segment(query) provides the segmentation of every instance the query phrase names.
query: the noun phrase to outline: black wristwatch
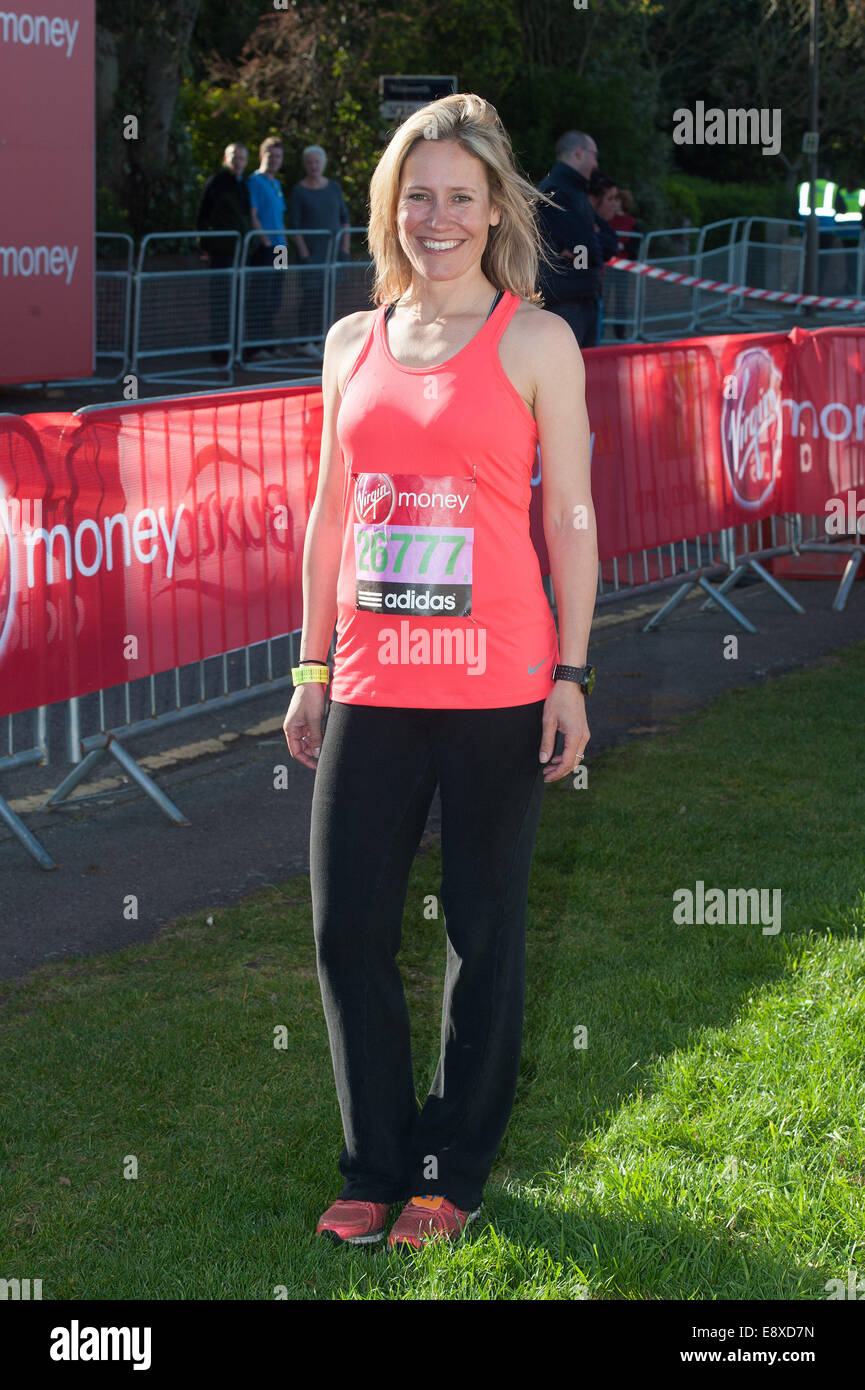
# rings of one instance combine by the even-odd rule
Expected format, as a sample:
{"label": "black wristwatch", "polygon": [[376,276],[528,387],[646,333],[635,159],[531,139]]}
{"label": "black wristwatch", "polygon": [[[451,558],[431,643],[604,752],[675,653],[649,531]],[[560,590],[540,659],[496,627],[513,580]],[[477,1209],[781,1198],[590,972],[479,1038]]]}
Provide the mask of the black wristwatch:
{"label": "black wristwatch", "polygon": [[554,681],[562,679],[572,681],[579,684],[584,695],[588,696],[594,688],[596,675],[596,667],[592,665],[578,667],[556,664],[553,670],[552,677]]}

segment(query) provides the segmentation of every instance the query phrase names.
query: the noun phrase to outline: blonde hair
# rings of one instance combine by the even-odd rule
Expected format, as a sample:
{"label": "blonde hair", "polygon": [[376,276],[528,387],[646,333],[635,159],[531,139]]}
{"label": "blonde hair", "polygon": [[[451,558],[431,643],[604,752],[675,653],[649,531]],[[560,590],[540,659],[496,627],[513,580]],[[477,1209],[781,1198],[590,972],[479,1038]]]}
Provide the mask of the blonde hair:
{"label": "blonde hair", "polygon": [[414,146],[424,138],[452,142],[482,161],[487,171],[490,203],[501,211],[499,224],[490,227],[480,269],[497,290],[507,290],[532,303],[544,303],[536,288],[539,258],[550,264],[534,215],[534,205],[540,198],[554,206],[558,206],[533,186],[518,170],[509,137],[493,105],[473,93],[456,93],[433,102],[411,114],[392,136],[371,177],[369,192],[370,213],[367,238],[375,267],[373,302],[376,306],[399,299],[412,284],[412,267],[400,243],[396,226],[396,216],[403,165]]}

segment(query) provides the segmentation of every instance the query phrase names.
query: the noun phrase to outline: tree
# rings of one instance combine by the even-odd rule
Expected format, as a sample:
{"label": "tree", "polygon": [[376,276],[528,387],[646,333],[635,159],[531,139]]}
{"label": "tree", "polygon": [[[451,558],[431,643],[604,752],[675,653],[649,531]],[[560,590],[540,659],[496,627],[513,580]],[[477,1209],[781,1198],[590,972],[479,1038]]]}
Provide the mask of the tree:
{"label": "tree", "polygon": [[110,0],[97,0],[97,54],[98,60],[97,143],[100,186],[128,211],[131,231],[138,236],[159,222],[160,207],[175,203],[190,180],[192,168],[186,151],[176,146],[169,155],[177,97],[201,0]]}

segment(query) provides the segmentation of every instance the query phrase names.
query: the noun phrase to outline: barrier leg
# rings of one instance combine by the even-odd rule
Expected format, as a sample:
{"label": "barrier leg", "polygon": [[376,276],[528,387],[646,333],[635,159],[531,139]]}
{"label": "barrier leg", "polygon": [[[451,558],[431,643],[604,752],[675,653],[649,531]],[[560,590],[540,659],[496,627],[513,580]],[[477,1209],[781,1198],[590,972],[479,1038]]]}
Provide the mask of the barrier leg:
{"label": "barrier leg", "polygon": [[756,627],[747,619],[741,613],[724,595],[718,588],[714,588],[705,577],[701,576],[696,582],[706,592],[710,599],[724,609],[733,620],[737,622],[747,631],[753,634],[757,631]]}
{"label": "barrier leg", "polygon": [[772,574],[767,571],[756,559],[751,559],[749,563],[763,581],[798,613],[805,613],[804,607],[788,593]]}
{"label": "barrier leg", "polygon": [[43,869],[48,870],[58,869],[58,865],[53,861],[48,853],[11,808],[2,796],[0,796],[0,819],[5,823],[12,833]]}
{"label": "barrier leg", "polygon": [[865,552],[861,549],[856,549],[850,556],[833,602],[832,609],[837,612],[843,611],[845,605]]}
{"label": "barrier leg", "polygon": [[49,809],[61,803],[99,760],[104,752],[104,748],[98,748],[91,751],[84,759],[59,785],[43,804],[41,809]]}
{"label": "barrier leg", "polygon": [[104,754],[110,753],[136,783],[175,824],[188,825],[189,821],[148,774],[141,768],[116,738],[109,736],[101,745],[91,749],[83,760],[61,783],[44,804],[44,808],[52,808],[64,801],[77,784],[82,781]]}
{"label": "barrier leg", "polygon": [[108,745],[107,750],[116,759],[129,775],[172,821],[180,825],[190,825],[189,821],[162,790],[136,762],[118,740],[113,738]]}
{"label": "barrier leg", "polygon": [[[714,591],[714,593],[725,594],[730,588],[734,587],[745,572],[747,568],[746,563],[739,563]],[[701,611],[705,611],[712,606],[710,600],[706,600],[701,606]]]}
{"label": "barrier leg", "polygon": [[678,588],[671,597],[652,617],[642,630],[646,632],[653,630],[673,612],[694,586],[693,581],[688,581]]}

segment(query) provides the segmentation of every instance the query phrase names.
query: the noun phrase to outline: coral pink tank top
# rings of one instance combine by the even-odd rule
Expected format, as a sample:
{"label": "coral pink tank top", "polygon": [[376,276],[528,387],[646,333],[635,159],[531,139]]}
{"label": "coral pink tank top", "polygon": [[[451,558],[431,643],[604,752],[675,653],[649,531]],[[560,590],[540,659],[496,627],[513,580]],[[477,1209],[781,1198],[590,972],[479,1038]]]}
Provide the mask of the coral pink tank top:
{"label": "coral pink tank top", "polygon": [[505,373],[498,355],[498,342],[522,300],[506,291],[480,330],[465,347],[439,366],[405,367],[394,360],[387,342],[384,304],[374,312],[370,330],[346,384],[335,425],[344,463],[343,540],[337,591],[337,640],[331,696],[334,702],[421,708],[488,708],[543,701],[553,688],[552,669],[558,658],[557,633],[530,536],[529,511],[538,440],[536,421]]}

